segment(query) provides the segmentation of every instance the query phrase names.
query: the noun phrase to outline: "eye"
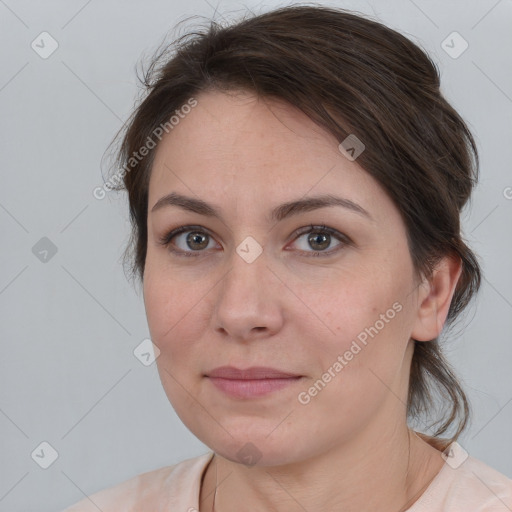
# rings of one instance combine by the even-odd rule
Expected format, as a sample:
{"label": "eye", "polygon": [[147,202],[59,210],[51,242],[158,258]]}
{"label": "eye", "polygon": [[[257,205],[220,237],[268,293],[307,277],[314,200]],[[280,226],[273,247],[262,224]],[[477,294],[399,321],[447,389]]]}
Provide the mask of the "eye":
{"label": "eye", "polygon": [[[196,256],[204,253],[206,249],[212,248],[210,244],[214,241],[209,233],[199,226],[182,226],[165,233],[158,241],[158,243],[169,248],[170,251],[180,256]],[[171,246],[177,247],[177,249],[172,248]],[[172,240],[176,238],[176,242]]]}
{"label": "eye", "polygon": [[[310,225],[310,226],[298,229],[294,234],[298,237],[293,241],[301,240],[301,244],[300,250],[310,254],[306,256],[328,256],[342,249],[345,245],[349,245],[351,241],[349,237],[332,228],[323,225],[319,226]],[[327,250],[333,241],[333,238],[339,242],[333,249]],[[310,247],[314,251],[308,250]]]}
{"label": "eye", "polygon": [[[302,239],[299,250],[309,256],[329,256],[343,248],[343,247],[352,243],[349,237],[334,229],[323,225],[319,226],[310,225],[297,229],[293,234],[295,242]],[[169,248],[169,250],[179,256],[198,256],[206,252],[205,249],[212,249],[211,244],[215,241],[209,232],[200,226],[192,226],[181,226],[166,233],[158,239],[159,244]],[[333,239],[338,241],[339,243],[329,250],[326,250],[332,245]]]}

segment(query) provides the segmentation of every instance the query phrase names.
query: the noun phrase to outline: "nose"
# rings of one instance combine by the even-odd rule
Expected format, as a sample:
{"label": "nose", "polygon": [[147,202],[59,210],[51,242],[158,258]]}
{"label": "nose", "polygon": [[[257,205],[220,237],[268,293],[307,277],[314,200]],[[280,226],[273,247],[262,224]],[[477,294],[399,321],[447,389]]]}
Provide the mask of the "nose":
{"label": "nose", "polygon": [[218,293],[215,303],[213,319],[215,330],[227,337],[241,341],[268,337],[276,333],[283,327],[283,306],[282,302],[283,294],[282,285],[267,264],[264,251],[255,261],[248,263],[234,251],[230,269],[219,284]]}

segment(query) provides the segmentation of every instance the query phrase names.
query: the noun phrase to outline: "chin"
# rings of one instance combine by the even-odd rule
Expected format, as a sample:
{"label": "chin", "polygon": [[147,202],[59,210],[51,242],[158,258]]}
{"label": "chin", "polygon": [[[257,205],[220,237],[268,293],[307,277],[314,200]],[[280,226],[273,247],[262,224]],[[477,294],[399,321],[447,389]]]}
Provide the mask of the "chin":
{"label": "chin", "polygon": [[232,437],[226,434],[226,438],[213,440],[203,441],[216,453],[222,457],[232,462],[244,465],[248,467],[256,467],[279,466],[297,462],[303,458],[305,454],[299,453],[301,444],[297,442],[276,435],[272,440],[267,430],[259,435],[252,436],[242,435],[239,438],[235,435]]}

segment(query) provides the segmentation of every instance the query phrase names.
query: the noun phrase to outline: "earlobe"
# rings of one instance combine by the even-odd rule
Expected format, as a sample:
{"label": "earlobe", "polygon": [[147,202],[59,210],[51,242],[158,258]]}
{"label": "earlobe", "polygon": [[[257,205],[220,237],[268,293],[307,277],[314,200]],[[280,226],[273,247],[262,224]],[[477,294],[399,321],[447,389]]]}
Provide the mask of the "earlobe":
{"label": "earlobe", "polygon": [[420,285],[418,296],[417,317],[412,331],[410,337],[418,341],[429,341],[434,339],[439,336],[446,320],[452,299],[457,283],[462,272],[462,261],[457,255],[449,256],[447,255],[441,259],[435,268],[429,280],[425,279]]}

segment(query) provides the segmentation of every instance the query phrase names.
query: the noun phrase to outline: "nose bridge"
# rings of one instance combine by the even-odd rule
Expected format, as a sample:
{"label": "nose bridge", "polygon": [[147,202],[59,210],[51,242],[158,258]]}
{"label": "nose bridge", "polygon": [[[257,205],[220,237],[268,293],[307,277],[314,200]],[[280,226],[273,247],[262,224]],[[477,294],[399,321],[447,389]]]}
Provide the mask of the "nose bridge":
{"label": "nose bridge", "polygon": [[260,303],[265,292],[264,283],[268,281],[270,272],[267,266],[266,256],[262,253],[252,261],[245,259],[244,255],[240,256],[238,250],[233,252],[230,262],[230,268],[223,281],[222,287],[222,295],[221,299],[234,304],[230,304],[231,307],[237,304],[244,304],[252,308]]}
{"label": "nose bridge", "polygon": [[248,240],[247,245],[243,243],[234,251],[230,260],[230,267],[221,282],[215,308],[215,319],[217,329],[221,328],[233,337],[242,338],[249,336],[254,331],[260,331],[264,328],[274,333],[279,327],[281,320],[281,307],[275,289],[271,284],[272,273],[268,267],[266,255],[262,252],[253,259],[255,247]]}

